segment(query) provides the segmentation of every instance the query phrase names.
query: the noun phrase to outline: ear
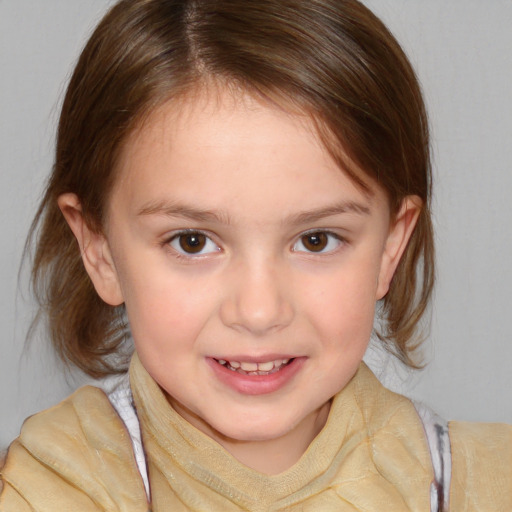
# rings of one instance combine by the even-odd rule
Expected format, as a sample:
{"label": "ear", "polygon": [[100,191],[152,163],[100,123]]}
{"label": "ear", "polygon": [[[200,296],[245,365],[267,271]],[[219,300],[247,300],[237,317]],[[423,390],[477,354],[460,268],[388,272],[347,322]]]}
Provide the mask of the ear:
{"label": "ear", "polygon": [[90,229],[83,217],[81,204],[77,196],[72,193],[65,193],[58,197],[58,205],[68,224],[77,239],[85,268],[99,296],[107,303],[113,306],[121,305],[124,301],[117,273],[106,237],[102,234]]}
{"label": "ear", "polygon": [[387,239],[384,248],[378,280],[376,299],[380,300],[387,294],[391,281],[402,256],[405,250],[416,225],[422,206],[422,200],[417,196],[407,196],[403,201],[398,213],[392,221]]}

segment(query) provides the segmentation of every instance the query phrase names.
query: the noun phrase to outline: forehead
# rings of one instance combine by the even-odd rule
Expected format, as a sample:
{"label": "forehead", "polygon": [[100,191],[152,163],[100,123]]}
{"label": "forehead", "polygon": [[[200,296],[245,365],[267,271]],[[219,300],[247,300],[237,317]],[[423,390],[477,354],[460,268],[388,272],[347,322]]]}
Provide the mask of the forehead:
{"label": "forehead", "polygon": [[285,109],[245,93],[224,92],[218,89],[204,91],[165,103],[153,112],[128,139],[123,149],[117,171],[117,183],[114,189],[130,195],[132,201],[165,199],[165,195],[180,195],[188,201],[201,200],[215,207],[233,200],[234,196],[243,198],[247,205],[260,203],[262,207],[273,200],[289,207],[300,202],[306,208],[322,201],[341,199],[346,196],[370,204],[375,198],[375,191],[369,194],[356,184],[335,162],[318,136],[317,127],[310,116]]}
{"label": "forehead", "polygon": [[[167,102],[152,111],[139,125],[128,138],[122,154],[125,160],[134,158],[134,153],[144,151],[143,145],[152,150],[158,145],[165,146],[172,142],[174,151],[187,150],[196,147],[226,147],[235,142],[234,137],[235,131],[237,135],[236,145],[240,147],[272,146],[272,142],[286,146],[296,143],[296,136],[307,136],[323,153],[323,147],[317,134],[316,126],[310,116],[294,107],[265,100],[238,88],[228,87],[223,91],[220,83],[193,89],[193,90]],[[273,135],[286,126],[285,132],[278,139]]]}

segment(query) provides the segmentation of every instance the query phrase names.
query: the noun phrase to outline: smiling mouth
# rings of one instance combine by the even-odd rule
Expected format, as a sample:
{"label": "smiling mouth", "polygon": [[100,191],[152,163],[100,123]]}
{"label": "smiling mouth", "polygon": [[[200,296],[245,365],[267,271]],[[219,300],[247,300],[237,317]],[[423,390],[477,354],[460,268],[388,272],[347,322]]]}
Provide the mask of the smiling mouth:
{"label": "smiling mouth", "polygon": [[280,359],[261,363],[251,362],[227,361],[228,360],[217,359],[216,361],[223,366],[232,371],[244,375],[269,375],[277,372],[289,364],[293,359]]}

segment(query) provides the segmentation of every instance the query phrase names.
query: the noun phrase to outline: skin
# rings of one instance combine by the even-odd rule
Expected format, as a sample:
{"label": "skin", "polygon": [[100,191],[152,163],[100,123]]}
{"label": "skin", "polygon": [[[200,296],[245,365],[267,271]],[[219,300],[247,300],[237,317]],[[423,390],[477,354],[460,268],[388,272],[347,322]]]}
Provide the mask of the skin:
{"label": "skin", "polygon": [[[398,214],[392,220],[385,193],[373,183],[371,194],[363,192],[339,169],[320,143],[307,116],[292,115],[243,93],[205,91],[177,105],[171,102],[159,108],[127,142],[117,167],[118,177],[111,196],[104,233],[90,231],[82,218],[79,199],[72,194],[63,194],[58,202],[82,249],[84,263],[99,295],[110,305],[125,303],[137,352],[144,367],[165,392],[171,405],[190,423],[221,444],[239,461],[263,473],[277,474],[294,465],[326,423],[331,398],[351,380],[361,362],[371,334],[376,301],[383,297],[412,231],[421,206],[417,197],[406,197]],[[293,360],[293,371],[276,386],[269,378],[226,376],[217,360],[263,362],[280,358]],[[199,242],[199,253],[187,252],[190,240]],[[181,233],[184,229],[197,232],[191,240]]]}

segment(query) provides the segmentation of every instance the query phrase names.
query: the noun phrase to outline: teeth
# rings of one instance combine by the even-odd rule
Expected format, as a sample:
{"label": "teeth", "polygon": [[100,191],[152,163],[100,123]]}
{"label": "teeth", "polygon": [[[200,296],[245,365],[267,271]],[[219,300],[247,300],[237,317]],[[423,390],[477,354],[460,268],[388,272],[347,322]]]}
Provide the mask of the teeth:
{"label": "teeth", "polygon": [[290,361],[290,359],[280,359],[272,361],[258,363],[252,362],[247,362],[231,361],[221,359],[217,360],[220,364],[225,366],[229,369],[234,371],[239,370],[246,373],[257,375],[264,375],[280,369]]}
{"label": "teeth", "polygon": [[274,367],[274,362],[272,361],[268,361],[270,362],[262,363],[258,363],[257,366],[258,371],[267,372],[273,369]]}
{"label": "teeth", "polygon": [[248,372],[255,371],[259,370],[258,369],[258,363],[242,362],[241,363],[241,369]]}

